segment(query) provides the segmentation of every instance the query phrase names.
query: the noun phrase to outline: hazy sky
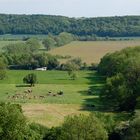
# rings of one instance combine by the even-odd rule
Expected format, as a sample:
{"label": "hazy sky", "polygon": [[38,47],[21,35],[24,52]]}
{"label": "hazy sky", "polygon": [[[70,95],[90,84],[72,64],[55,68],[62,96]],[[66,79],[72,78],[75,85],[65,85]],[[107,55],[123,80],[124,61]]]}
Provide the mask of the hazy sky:
{"label": "hazy sky", "polygon": [[72,17],[88,17],[107,16],[113,16],[132,15],[140,15],[140,0],[0,0],[0,13],[19,14],[43,14],[60,15]]}

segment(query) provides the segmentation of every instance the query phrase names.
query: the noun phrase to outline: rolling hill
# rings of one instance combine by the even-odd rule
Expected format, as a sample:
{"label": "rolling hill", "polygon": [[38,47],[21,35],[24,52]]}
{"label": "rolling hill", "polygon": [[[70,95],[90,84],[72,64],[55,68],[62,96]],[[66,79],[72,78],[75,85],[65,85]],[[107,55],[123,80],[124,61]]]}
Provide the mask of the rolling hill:
{"label": "rolling hill", "polygon": [[[96,42],[92,41],[83,42],[77,41],[73,42],[64,46],[53,49],[48,53],[55,55],[70,56],[75,57],[79,57],[85,62],[88,64],[93,63],[99,63],[101,58],[106,54],[109,53],[120,50],[127,47],[139,46],[140,44],[140,40],[131,40],[127,41],[94,41]],[[63,64],[63,62],[67,61],[67,59],[62,59],[60,60]]]}

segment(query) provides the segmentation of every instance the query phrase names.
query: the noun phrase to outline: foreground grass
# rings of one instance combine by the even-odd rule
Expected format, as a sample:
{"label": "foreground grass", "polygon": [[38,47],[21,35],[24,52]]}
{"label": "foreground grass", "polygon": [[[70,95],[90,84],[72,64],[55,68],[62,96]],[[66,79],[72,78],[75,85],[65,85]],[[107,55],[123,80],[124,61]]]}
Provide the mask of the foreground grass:
{"label": "foreground grass", "polygon": [[[105,54],[110,53],[121,50],[122,49],[127,47],[140,46],[140,40],[130,40],[126,41],[80,41],[76,41],[62,47],[56,48],[48,52],[51,54],[56,55],[68,56],[77,57],[77,56],[81,58],[82,60],[88,64],[95,63],[99,63],[101,58],[105,55]],[[66,61],[66,59],[62,59],[60,60],[62,63]]]}
{"label": "foreground grass", "polygon": [[[76,104],[33,104],[29,103],[27,104],[23,104],[22,107],[24,115],[25,115],[30,122],[35,122],[48,127],[51,128],[51,127],[60,126],[63,122],[65,117],[67,117],[69,115],[76,115],[80,114],[89,115],[91,113],[95,113],[95,111],[93,110],[85,110],[84,111],[83,106]],[[123,113],[107,112],[102,112],[102,113],[111,115],[112,116],[113,116],[116,122],[129,120],[132,116],[132,114],[131,113],[121,112]]]}
{"label": "foreground grass", "polygon": [[80,105],[72,104],[24,104],[23,107],[23,111],[25,115],[26,116],[27,116],[30,121],[30,122],[34,122],[47,126],[47,127],[58,126],[62,124],[65,117],[69,115],[78,114],[86,114],[84,115],[91,113],[88,111],[84,111]]}

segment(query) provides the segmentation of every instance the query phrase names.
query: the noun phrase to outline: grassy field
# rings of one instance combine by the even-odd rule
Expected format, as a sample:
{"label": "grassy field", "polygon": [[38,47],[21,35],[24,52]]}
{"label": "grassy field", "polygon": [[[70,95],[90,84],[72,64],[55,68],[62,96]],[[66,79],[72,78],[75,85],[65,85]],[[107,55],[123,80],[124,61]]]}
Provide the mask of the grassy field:
{"label": "grassy field", "polygon": [[[70,114],[77,114],[82,113],[86,114],[90,112],[89,111],[93,110],[97,110],[100,106],[99,100],[98,97],[99,91],[104,83],[105,78],[97,74],[96,71],[80,71],[76,74],[78,74],[78,78],[75,80],[71,80],[68,75],[67,72],[59,71],[7,71],[7,76],[5,80],[0,81],[0,101],[8,101],[14,103],[20,103],[23,107],[24,112],[27,117],[28,117],[30,121],[34,121],[45,125],[50,127],[52,126],[56,126],[63,122],[64,117]],[[22,80],[25,75],[32,72],[36,74],[38,78],[38,82],[35,86],[30,89],[32,89],[32,93],[24,98],[20,95],[25,95],[25,91],[31,88],[27,86],[28,85],[23,84]],[[56,93],[60,90],[64,92],[64,95],[55,95],[55,96],[52,94],[58,94]],[[91,87],[93,91],[93,95],[87,92]],[[13,97],[18,94],[19,98],[13,98]],[[94,103],[95,107],[93,108],[88,105],[93,105]],[[49,92],[51,92],[51,95],[48,95]],[[40,98],[40,96],[42,97],[44,98]]]}
{"label": "grassy field", "polygon": [[30,122],[34,122],[38,123],[42,125],[47,125],[45,126],[51,127],[58,126],[62,124],[65,117],[69,115],[80,114],[85,114],[85,115],[90,113],[90,112],[86,110],[82,110],[82,109],[81,105],[75,104],[24,104],[23,107],[24,114],[27,116],[30,121]]}
{"label": "grassy field", "polygon": [[[24,91],[30,88],[24,84],[23,84],[22,80],[25,75],[32,72],[36,74],[38,78],[38,82],[35,87],[32,87],[33,92],[32,94],[37,96],[41,95],[46,97],[47,98],[41,99],[24,99],[24,100],[20,98],[16,100],[12,100],[10,101],[28,103],[38,103],[36,102],[43,103],[51,103],[70,104],[82,104],[86,101],[83,99],[94,97],[91,95],[86,95],[87,91],[91,86],[95,86],[95,94],[96,92],[104,82],[104,77],[99,76],[96,72],[86,71],[79,71],[78,74],[78,78],[75,80],[71,80],[68,75],[67,72],[57,71],[49,71],[45,72],[37,71],[7,71],[7,76],[5,80],[0,81],[0,88],[1,98],[0,100],[7,100],[7,96],[12,96],[18,93],[24,94]],[[61,89],[64,93],[64,96],[54,98],[56,97],[49,96],[47,97],[48,92],[51,91],[52,93],[56,93],[60,91]]]}
{"label": "grassy field", "polygon": [[[99,63],[100,59],[107,53],[109,53],[120,50],[124,48],[129,47],[140,46],[140,40],[130,40],[126,41],[88,41],[84,42],[76,41],[62,47],[56,48],[50,51],[49,53],[55,55],[60,55],[64,56],[68,55],[74,57],[79,57],[85,62],[88,64],[93,63]],[[61,59],[61,62],[65,62],[66,61],[65,59]]]}

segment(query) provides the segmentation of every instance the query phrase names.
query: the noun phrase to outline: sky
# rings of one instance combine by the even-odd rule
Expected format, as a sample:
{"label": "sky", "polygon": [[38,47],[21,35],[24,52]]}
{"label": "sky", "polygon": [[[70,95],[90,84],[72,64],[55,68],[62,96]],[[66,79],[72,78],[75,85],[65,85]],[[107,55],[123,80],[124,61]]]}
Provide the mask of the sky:
{"label": "sky", "polygon": [[0,13],[17,14],[35,14],[54,15],[59,15],[71,17],[95,17],[114,16],[134,15],[140,15],[140,0],[0,0]]}

